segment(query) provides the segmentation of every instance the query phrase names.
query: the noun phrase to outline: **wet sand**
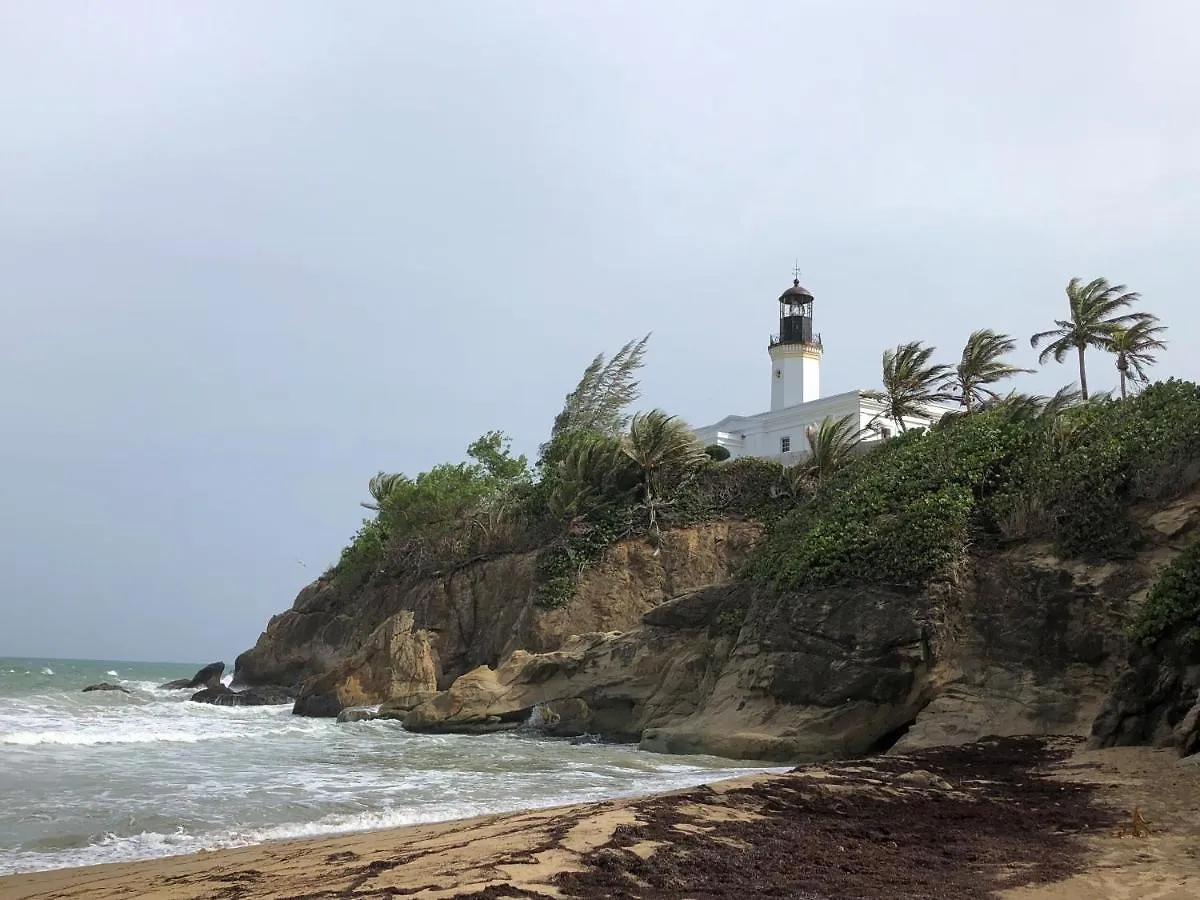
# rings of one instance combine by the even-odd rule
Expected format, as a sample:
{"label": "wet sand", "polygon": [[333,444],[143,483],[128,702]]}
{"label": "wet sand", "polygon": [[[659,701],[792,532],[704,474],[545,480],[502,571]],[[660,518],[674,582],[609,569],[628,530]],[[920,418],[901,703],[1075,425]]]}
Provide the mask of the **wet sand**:
{"label": "wet sand", "polygon": [[[223,898],[227,900],[415,897],[504,898],[812,898],[1071,900],[1185,900],[1200,896],[1200,764],[1180,765],[1171,753],[1139,748],[1084,752],[1077,741],[1007,738],[907,755],[802,767],[786,775],[751,776],[667,794],[313,840],[285,842],[185,856],[0,878],[0,898],[55,900],[130,898]],[[1148,833],[1131,834],[1134,805],[1147,821]]]}

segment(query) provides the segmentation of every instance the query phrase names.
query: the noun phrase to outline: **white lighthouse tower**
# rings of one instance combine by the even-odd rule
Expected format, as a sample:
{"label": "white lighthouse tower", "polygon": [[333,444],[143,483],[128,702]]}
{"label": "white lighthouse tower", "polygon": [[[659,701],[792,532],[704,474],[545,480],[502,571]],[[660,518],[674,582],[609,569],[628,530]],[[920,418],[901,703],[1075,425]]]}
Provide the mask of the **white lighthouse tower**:
{"label": "white lighthouse tower", "polygon": [[821,336],[813,332],[813,296],[794,278],[793,285],[779,296],[779,332],[771,336],[769,347],[771,363],[771,411],[777,411],[800,404],[813,402],[820,398],[820,365],[822,354]]}

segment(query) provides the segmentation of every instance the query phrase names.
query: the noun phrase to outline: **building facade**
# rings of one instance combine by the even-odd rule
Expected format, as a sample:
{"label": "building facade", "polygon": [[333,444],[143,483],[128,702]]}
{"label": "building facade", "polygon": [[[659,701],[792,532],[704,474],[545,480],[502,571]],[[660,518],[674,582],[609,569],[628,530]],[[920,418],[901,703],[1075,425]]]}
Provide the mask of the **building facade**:
{"label": "building facade", "polygon": [[[884,417],[882,403],[865,396],[858,390],[822,397],[820,393],[820,365],[824,350],[820,335],[813,330],[813,295],[799,284],[798,279],[779,298],[779,331],[771,336],[768,347],[771,364],[771,405],[768,411],[746,416],[730,415],[711,425],[694,429],[693,433],[705,445],[716,444],[728,450],[732,458],[750,456],[776,459],[787,465],[800,461],[807,453],[806,428],[810,426],[818,427],[827,418],[837,420],[849,415],[864,432],[864,441],[875,441],[890,437],[898,424]],[[903,419],[904,428],[927,427],[955,407],[945,404],[931,404],[924,415]]]}

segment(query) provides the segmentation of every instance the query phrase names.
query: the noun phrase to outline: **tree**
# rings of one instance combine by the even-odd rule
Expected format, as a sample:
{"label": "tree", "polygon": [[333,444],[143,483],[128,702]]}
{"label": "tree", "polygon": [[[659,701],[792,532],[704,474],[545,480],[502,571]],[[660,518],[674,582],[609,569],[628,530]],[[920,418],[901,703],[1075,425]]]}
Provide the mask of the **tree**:
{"label": "tree", "polygon": [[967,341],[958,364],[947,376],[943,384],[947,397],[961,403],[966,413],[983,406],[988,400],[995,400],[1000,396],[988,386],[1019,374],[1033,371],[1005,363],[1002,358],[1014,350],[1017,343],[1012,338],[989,329],[981,329],[972,332]]}
{"label": "tree", "polygon": [[475,460],[488,476],[503,484],[527,480],[530,476],[527,457],[523,454],[517,457],[512,457],[510,440],[504,432],[492,430],[486,433],[470,444],[467,450],[468,456]]}
{"label": "tree", "polygon": [[640,340],[627,342],[606,364],[603,353],[598,354],[588,366],[575,389],[566,396],[563,408],[554,421],[551,434],[551,440],[568,431],[583,431],[619,438],[631,421],[626,410],[640,395],[640,386],[634,375],[642,365],[649,333]]}
{"label": "tree", "polygon": [[680,480],[695,471],[708,459],[700,443],[681,420],[656,409],[634,416],[628,433],[622,443],[622,450],[637,469],[641,482],[639,492],[648,512],[650,534],[657,538],[658,532],[657,510],[663,503],[662,499],[672,482]]}
{"label": "tree", "polygon": [[798,494],[804,487],[819,485],[853,459],[866,434],[858,425],[858,415],[853,413],[836,420],[827,415],[819,426],[810,425],[805,428],[805,435],[809,453],[805,458],[791,467],[788,477],[793,494]]}
{"label": "tree", "polygon": [[882,361],[883,391],[865,391],[864,396],[882,402],[885,408],[880,415],[893,421],[902,432],[906,430],[905,418],[924,416],[926,407],[932,402],[946,398],[940,387],[948,373],[949,367],[942,364],[931,364],[930,359],[937,348],[923,346],[921,342],[915,340],[884,351]]}
{"label": "tree", "polygon": [[1118,326],[1112,330],[1106,349],[1116,355],[1116,364],[1119,374],[1121,398],[1127,398],[1127,381],[1144,384],[1150,381],[1144,370],[1156,362],[1153,351],[1165,349],[1166,343],[1157,336],[1167,331],[1166,326],[1159,325],[1157,317],[1149,316],[1133,322],[1126,327]]}
{"label": "tree", "polygon": [[1085,360],[1085,352],[1088,347],[1108,350],[1114,329],[1127,327],[1137,322],[1154,318],[1147,313],[1135,312],[1122,312],[1140,299],[1140,294],[1128,291],[1125,285],[1110,285],[1105,278],[1096,278],[1085,285],[1080,277],[1071,278],[1066,288],[1071,318],[1055,320],[1057,328],[1032,335],[1030,342],[1034,349],[1046,343],[1039,356],[1039,364],[1044,364],[1051,358],[1061,364],[1072,350],[1076,351],[1080,375],[1080,392],[1084,400],[1089,399]]}

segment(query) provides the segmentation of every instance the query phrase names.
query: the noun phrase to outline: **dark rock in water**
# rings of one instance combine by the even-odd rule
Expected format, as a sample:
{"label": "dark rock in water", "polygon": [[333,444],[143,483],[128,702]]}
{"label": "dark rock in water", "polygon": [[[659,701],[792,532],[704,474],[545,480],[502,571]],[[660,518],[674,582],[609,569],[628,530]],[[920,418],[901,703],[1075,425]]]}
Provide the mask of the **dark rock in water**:
{"label": "dark rock in water", "polygon": [[160,689],[193,689],[199,687],[214,689],[221,686],[221,679],[225,665],[223,661],[217,661],[202,668],[190,679],[179,679],[160,685]]}
{"label": "dark rock in water", "polygon": [[95,684],[89,685],[83,688],[81,692],[104,691],[116,691],[126,693],[132,693],[130,690],[122,686],[106,682],[102,682]]}
{"label": "dark rock in water", "polygon": [[268,686],[253,688],[242,691],[235,691],[219,683],[216,687],[205,688],[192,696],[191,701],[223,706],[247,706],[278,705],[292,702],[294,696],[286,689]]}
{"label": "dark rock in water", "polygon": [[353,708],[343,710],[337,715],[337,723],[344,723],[364,721],[371,721],[378,718],[377,714],[368,709],[358,709]]}

